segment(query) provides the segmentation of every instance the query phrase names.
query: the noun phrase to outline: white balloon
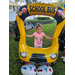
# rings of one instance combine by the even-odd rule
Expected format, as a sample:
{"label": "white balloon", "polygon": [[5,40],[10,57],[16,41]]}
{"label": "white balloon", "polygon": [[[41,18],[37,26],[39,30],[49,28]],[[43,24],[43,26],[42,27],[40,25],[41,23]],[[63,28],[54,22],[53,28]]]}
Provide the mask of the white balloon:
{"label": "white balloon", "polygon": [[21,69],[21,73],[24,75],[36,75],[36,69],[35,65],[29,64],[26,65],[26,64],[22,66]]}
{"label": "white balloon", "polygon": [[42,66],[40,66],[37,70],[37,75],[52,75],[53,74],[53,70],[52,67],[44,65]]}

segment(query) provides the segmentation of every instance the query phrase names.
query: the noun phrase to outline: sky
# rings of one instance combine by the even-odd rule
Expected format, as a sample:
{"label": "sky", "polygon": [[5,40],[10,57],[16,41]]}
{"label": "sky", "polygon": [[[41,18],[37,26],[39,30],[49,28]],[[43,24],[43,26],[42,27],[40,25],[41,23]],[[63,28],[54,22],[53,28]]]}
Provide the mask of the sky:
{"label": "sky", "polygon": [[[43,3],[48,3],[49,1],[49,3],[53,2],[53,0],[36,0],[38,1],[45,2]],[[15,1],[13,0],[8,0],[11,1]],[[59,0],[54,0],[54,1],[58,1]]]}
{"label": "sky", "polygon": [[[39,0],[37,1],[41,1],[47,3],[49,2],[50,3],[54,0]],[[55,0],[53,1],[57,1],[59,0]]]}

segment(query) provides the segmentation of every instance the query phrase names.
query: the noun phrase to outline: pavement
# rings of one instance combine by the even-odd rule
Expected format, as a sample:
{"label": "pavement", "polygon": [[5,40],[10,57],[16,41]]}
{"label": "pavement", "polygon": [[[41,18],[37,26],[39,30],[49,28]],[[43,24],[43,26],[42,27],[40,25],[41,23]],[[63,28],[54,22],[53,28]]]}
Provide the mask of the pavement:
{"label": "pavement", "polygon": [[9,11],[9,21],[15,21],[16,19],[16,13],[13,11]]}

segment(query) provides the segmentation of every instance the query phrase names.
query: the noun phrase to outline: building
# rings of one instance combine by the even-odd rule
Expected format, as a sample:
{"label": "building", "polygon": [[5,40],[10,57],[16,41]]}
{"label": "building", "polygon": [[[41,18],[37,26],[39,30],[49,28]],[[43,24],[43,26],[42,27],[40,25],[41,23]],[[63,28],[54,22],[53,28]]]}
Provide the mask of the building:
{"label": "building", "polygon": [[13,11],[17,12],[18,10],[21,6],[20,4],[17,4],[13,2],[9,2],[9,11]]}
{"label": "building", "polygon": [[15,4],[17,3],[13,2],[10,0],[9,3],[9,21],[15,21],[16,17],[16,13],[20,7],[22,5],[18,4]]}

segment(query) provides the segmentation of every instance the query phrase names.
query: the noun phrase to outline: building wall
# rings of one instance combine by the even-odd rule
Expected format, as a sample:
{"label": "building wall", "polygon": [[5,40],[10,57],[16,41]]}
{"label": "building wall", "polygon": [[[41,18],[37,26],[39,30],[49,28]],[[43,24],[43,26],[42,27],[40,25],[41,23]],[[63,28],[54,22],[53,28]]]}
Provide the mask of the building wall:
{"label": "building wall", "polygon": [[20,7],[19,6],[15,6],[9,5],[9,11],[13,11],[17,12],[18,11]]}

